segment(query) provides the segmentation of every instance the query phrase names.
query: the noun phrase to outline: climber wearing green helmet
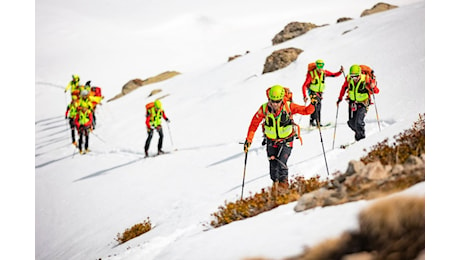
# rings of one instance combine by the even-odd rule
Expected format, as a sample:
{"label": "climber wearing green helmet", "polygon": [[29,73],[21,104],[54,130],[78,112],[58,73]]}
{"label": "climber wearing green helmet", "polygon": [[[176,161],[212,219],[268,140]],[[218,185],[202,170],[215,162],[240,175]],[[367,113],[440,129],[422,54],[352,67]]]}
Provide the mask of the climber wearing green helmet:
{"label": "climber wearing green helmet", "polygon": [[279,186],[283,188],[288,188],[288,174],[287,161],[290,155],[293,145],[293,141],[296,135],[295,128],[295,124],[292,117],[295,114],[309,115],[313,113],[315,109],[313,105],[303,106],[291,102],[288,94],[290,93],[289,89],[279,85],[275,85],[267,90],[268,102],[262,104],[254,115],[251,121],[244,146],[244,152],[247,153],[252,142],[254,135],[262,121],[264,121],[263,126],[264,138],[266,138],[267,150],[267,154],[269,161],[270,177],[274,183],[274,187]]}
{"label": "climber wearing green helmet", "polygon": [[302,87],[304,102],[307,102],[307,89],[310,100],[313,96],[316,101],[313,105],[315,105],[315,113],[312,114],[310,118],[310,126],[316,126],[318,121],[321,126],[321,102],[323,98],[323,92],[325,88],[325,77],[335,77],[340,76],[343,71],[343,67],[341,66],[340,70],[334,73],[324,69],[324,60],[319,59],[314,63],[309,63],[314,66],[309,65],[309,69],[306,76],[306,79]]}
{"label": "climber wearing green helmet", "polygon": [[72,79],[68,84],[65,89],[65,92],[67,92],[70,88],[71,92],[70,90],[71,95],[77,95],[79,94],[75,92],[78,91],[79,91],[80,83],[79,85],[80,79],[80,78],[77,74],[73,74],[72,77]]}
{"label": "climber wearing green helmet", "polygon": [[355,64],[350,67],[349,73],[342,86],[337,102],[337,107],[341,101],[346,91],[348,88],[348,93],[347,100],[349,104],[349,108],[348,111],[349,115],[347,123],[350,128],[355,132],[355,140],[358,141],[365,138],[365,124],[364,119],[367,113],[369,105],[371,105],[370,98],[370,94],[377,94],[379,93],[372,70],[372,76],[367,73],[363,73],[362,67],[369,68],[369,67],[362,65]]}
{"label": "climber wearing green helmet", "polygon": [[161,122],[163,117],[168,123],[169,120],[164,111],[162,107],[162,104],[160,100],[155,100],[154,102],[150,103],[145,107],[147,108],[146,115],[146,120],[147,132],[148,136],[144,147],[145,157],[148,157],[148,152],[151,140],[153,136],[154,130],[155,128],[159,134],[159,137],[157,149],[157,154],[159,155],[165,153],[162,149],[163,141],[163,136],[164,138]]}

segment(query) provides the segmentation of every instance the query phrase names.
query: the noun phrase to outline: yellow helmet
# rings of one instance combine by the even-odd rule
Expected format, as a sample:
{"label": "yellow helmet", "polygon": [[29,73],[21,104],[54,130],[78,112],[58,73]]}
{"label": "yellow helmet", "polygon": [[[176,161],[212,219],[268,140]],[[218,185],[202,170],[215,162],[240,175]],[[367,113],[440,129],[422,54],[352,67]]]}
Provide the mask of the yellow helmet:
{"label": "yellow helmet", "polygon": [[279,85],[275,85],[271,87],[268,94],[269,98],[274,101],[279,101],[283,99],[285,95],[285,90],[283,86]]}
{"label": "yellow helmet", "polygon": [[158,109],[162,109],[162,104],[160,100],[155,100],[154,103],[155,108]]}
{"label": "yellow helmet", "polygon": [[315,61],[317,68],[322,69],[324,66],[324,61],[320,59],[319,59]]}

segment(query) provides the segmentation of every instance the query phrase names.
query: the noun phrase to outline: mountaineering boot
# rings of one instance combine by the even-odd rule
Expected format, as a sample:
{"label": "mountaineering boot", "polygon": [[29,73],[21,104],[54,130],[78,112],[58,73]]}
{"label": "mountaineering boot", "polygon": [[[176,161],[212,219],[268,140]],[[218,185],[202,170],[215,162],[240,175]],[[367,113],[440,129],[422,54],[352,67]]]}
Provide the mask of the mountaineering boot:
{"label": "mountaineering boot", "polygon": [[85,154],[90,152],[90,149],[89,148],[85,150]]}
{"label": "mountaineering boot", "polygon": [[145,151],[145,158],[148,157],[148,151]]}
{"label": "mountaineering boot", "polygon": [[162,150],[158,150],[158,155],[159,155],[166,153]]}
{"label": "mountaineering boot", "polygon": [[81,154],[83,154],[83,151],[81,150],[78,152]]}
{"label": "mountaineering boot", "polygon": [[77,142],[75,140],[72,144],[76,147],[77,147]]}

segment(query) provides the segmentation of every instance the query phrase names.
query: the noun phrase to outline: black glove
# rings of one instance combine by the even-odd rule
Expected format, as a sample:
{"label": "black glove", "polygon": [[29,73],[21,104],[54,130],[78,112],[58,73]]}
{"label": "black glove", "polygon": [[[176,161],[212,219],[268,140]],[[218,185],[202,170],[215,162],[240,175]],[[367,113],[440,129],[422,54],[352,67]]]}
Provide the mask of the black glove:
{"label": "black glove", "polygon": [[336,103],[338,107],[339,103],[343,100],[340,98],[339,97]]}
{"label": "black glove", "polygon": [[164,119],[167,120],[165,121],[169,123],[170,122],[169,118]]}
{"label": "black glove", "polygon": [[310,98],[310,102],[313,106],[314,105],[317,103],[317,96],[315,95],[311,95]]}
{"label": "black glove", "polygon": [[250,145],[251,147],[251,142],[249,142],[246,138],[244,145],[244,152],[247,153],[249,149]]}

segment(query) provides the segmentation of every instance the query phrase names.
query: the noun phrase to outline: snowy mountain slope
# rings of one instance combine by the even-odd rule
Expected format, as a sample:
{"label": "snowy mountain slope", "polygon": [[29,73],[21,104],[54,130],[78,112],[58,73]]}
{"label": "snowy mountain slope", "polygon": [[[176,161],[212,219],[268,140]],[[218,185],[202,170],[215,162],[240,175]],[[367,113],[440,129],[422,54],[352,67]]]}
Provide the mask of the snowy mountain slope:
{"label": "snowy mountain slope", "polygon": [[[340,9],[341,1],[332,1],[334,8],[317,23],[330,22],[329,26],[316,29],[300,37],[276,46],[270,46],[270,39],[287,23],[306,14],[299,10],[293,10],[273,20],[269,13],[277,10],[272,2],[267,3],[267,11],[254,16],[254,24],[264,28],[254,38],[251,52],[231,62],[225,63],[226,57],[244,51],[233,51],[219,40],[224,40],[231,46],[229,39],[208,38],[210,42],[219,41],[222,47],[213,51],[227,55],[220,59],[218,54],[196,59],[189,50],[191,64],[177,63],[184,73],[169,80],[141,88],[118,100],[104,104],[97,109],[97,128],[90,137],[91,154],[80,156],[70,144],[70,133],[64,114],[69,97],[62,92],[72,73],[79,73],[83,82],[89,80],[102,87],[107,99],[120,91],[120,86],[133,77],[152,76],[152,66],[160,70],[169,70],[167,62],[153,65],[143,59],[131,61],[136,66],[116,65],[106,58],[114,53],[109,49],[96,55],[90,51],[81,51],[85,46],[74,46],[76,63],[69,67],[58,58],[48,60],[49,51],[39,48],[46,40],[38,36],[35,127],[35,173],[36,219],[35,242],[37,259],[185,259],[210,259],[217,254],[233,259],[254,255],[277,257],[289,256],[299,252],[307,243],[311,245],[357,225],[353,220],[360,209],[369,203],[365,201],[295,214],[290,204],[248,220],[237,222],[214,230],[204,231],[212,213],[227,200],[234,201],[240,197],[244,156],[242,146],[250,120],[257,109],[266,100],[265,89],[274,84],[288,85],[294,93],[294,102],[302,103],[301,89],[308,63],[319,58],[324,59],[328,70],[337,71],[342,64],[346,70],[354,63],[367,63],[375,68],[381,92],[376,98],[382,129],[380,133],[373,106],[366,117],[368,138],[344,150],[332,148],[333,128],[322,131],[330,173],[345,170],[348,161],[364,155],[363,150],[410,127],[425,109],[424,76],[424,17],[425,3],[421,1],[399,1],[402,7],[359,19],[359,13],[375,3],[360,0],[356,7]],[[327,177],[318,131],[302,131],[303,146],[297,141],[288,163],[291,177],[295,175]],[[144,104],[164,94],[163,105],[171,123],[165,125],[164,149],[178,151],[158,157],[143,159],[143,148],[146,137],[144,121]],[[271,185],[265,153],[259,132],[249,152],[244,196]],[[263,63],[272,51],[285,47],[296,47],[304,50],[298,60],[285,69],[262,75]],[[334,121],[336,112],[335,102],[344,78],[328,78],[323,108],[323,121]],[[153,230],[120,246],[116,245],[116,234],[148,218],[156,225]],[[341,102],[335,146],[354,140],[346,124],[346,104]],[[130,47],[130,52],[138,51],[142,56],[148,48],[142,48],[137,45],[148,45],[152,40],[148,38]],[[216,12],[213,20],[218,28],[232,17]],[[355,20],[337,24],[333,21],[349,12]],[[137,25],[136,30],[130,29],[128,33],[140,35],[147,28]],[[95,49],[105,49],[105,41],[92,41]],[[413,188],[416,194],[424,195],[424,183]],[[210,19],[203,19],[201,24],[192,27],[209,28]],[[42,10],[51,10],[48,2],[38,6],[40,17]],[[163,91],[151,98],[147,97],[151,90],[159,88]],[[151,153],[156,153],[156,132],[150,148]],[[69,50],[56,46],[56,57]],[[129,23],[117,28],[119,36],[125,28],[132,28]],[[298,116],[297,121],[306,124],[309,118]],[[66,46],[70,44],[66,33],[61,32]],[[279,244],[278,239],[266,239],[279,236],[287,242]],[[79,38],[80,29],[75,28],[74,37]],[[192,41],[186,49],[197,49]],[[179,20],[191,17],[178,14]],[[164,22],[163,26],[181,27]],[[305,226],[299,234],[298,225]],[[97,29],[87,34],[99,34]],[[105,18],[93,23],[104,23]],[[121,50],[120,55],[130,55]],[[90,64],[84,61],[95,60]]]}

